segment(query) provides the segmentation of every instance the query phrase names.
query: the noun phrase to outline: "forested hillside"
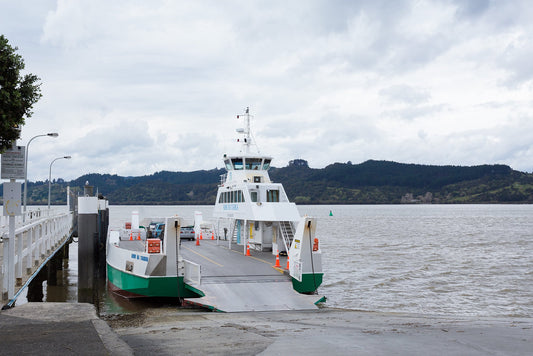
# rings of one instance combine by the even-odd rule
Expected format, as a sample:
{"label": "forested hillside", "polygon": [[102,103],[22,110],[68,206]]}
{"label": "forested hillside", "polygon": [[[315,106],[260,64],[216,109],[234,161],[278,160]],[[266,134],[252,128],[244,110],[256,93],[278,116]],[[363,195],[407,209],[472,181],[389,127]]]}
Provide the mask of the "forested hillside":
{"label": "forested hillside", "polygon": [[[283,183],[290,200],[300,204],[388,204],[411,203],[528,203],[533,202],[533,175],[513,170],[507,165],[484,165],[467,167],[422,165],[370,160],[360,164],[342,163],[334,163],[322,169],[311,169],[304,160],[293,160],[287,167],[271,169],[269,173],[273,181]],[[214,204],[217,189],[221,174],[226,172],[222,169],[188,172],[175,172],[161,171],[148,176],[132,177],[124,177],[106,174],[88,174],[69,182],[61,180],[54,181],[52,192],[52,203],[64,203],[66,187],[69,184],[72,190],[81,191],[87,180],[94,189],[108,198],[111,204]],[[29,183],[28,200],[29,204],[47,204],[48,182]]]}

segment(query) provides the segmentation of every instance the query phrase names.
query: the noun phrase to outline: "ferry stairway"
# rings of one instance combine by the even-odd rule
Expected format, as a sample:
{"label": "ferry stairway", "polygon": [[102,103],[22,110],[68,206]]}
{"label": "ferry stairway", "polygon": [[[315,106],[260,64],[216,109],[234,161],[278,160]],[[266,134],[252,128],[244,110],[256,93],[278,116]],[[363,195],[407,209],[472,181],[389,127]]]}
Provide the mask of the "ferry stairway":
{"label": "ferry stairway", "polygon": [[281,235],[283,239],[285,245],[286,251],[288,251],[291,245],[292,241],[294,237],[294,233],[292,223],[288,221],[280,221],[280,227]]}

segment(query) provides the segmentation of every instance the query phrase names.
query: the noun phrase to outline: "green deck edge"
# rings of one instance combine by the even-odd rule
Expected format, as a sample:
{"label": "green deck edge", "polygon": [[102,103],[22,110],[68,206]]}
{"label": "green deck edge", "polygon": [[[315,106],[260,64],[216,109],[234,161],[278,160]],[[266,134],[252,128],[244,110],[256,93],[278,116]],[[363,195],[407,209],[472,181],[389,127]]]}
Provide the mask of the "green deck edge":
{"label": "green deck edge", "polygon": [[131,273],[119,270],[108,264],[107,272],[108,280],[115,286],[121,290],[142,296],[151,297],[171,297],[194,298],[203,296],[202,292],[186,284],[181,276],[177,278],[174,276],[169,277],[165,276],[149,276],[151,277],[138,276]]}
{"label": "green deck edge", "polygon": [[323,273],[316,273],[314,274],[302,274],[302,280],[301,282],[293,278],[292,279],[293,289],[300,293],[311,293],[315,292],[322,282],[323,278]]}
{"label": "green deck edge", "polygon": [[316,305],[320,304],[321,303],[325,303],[327,299],[326,296],[322,296],[319,300],[314,303]]}

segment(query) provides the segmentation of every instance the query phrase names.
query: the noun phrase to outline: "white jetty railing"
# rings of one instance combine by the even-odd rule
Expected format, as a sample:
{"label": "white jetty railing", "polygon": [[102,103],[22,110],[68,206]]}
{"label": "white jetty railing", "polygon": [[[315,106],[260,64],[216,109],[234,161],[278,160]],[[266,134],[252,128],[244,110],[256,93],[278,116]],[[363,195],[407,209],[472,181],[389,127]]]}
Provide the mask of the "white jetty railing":
{"label": "white jetty railing", "polygon": [[[34,273],[43,262],[54,253],[56,248],[63,244],[70,234],[72,227],[72,214],[65,206],[60,209],[53,209],[33,210],[27,212],[24,224],[22,216],[18,216],[15,223],[15,231],[14,246],[8,251],[6,242],[9,232],[8,216],[0,216],[0,239],[4,242],[0,242],[0,258],[2,262],[0,268],[0,298],[2,302],[13,298],[15,286],[19,286]],[[9,266],[7,261],[13,261]]]}

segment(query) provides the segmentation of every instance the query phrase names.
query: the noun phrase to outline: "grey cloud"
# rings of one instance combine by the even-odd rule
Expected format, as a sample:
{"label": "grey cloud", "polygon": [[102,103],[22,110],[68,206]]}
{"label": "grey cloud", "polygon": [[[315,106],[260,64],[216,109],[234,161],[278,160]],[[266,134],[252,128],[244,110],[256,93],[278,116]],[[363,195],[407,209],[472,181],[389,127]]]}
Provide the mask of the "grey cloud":
{"label": "grey cloud", "polygon": [[400,119],[405,120],[411,120],[422,117],[428,117],[429,120],[432,114],[438,113],[446,109],[446,105],[442,104],[436,104],[434,105],[427,105],[409,106],[394,110],[386,110],[381,113],[384,117],[391,117]]}
{"label": "grey cloud", "polygon": [[431,96],[427,89],[423,88],[419,88],[403,84],[405,85],[395,85],[385,88],[381,89],[379,92],[380,96],[389,101],[406,103],[407,104],[418,104],[428,102]]}
{"label": "grey cloud", "polygon": [[462,18],[476,18],[484,14],[490,6],[491,0],[470,0],[466,1],[462,0],[455,0],[454,2],[457,7],[457,15]]}

